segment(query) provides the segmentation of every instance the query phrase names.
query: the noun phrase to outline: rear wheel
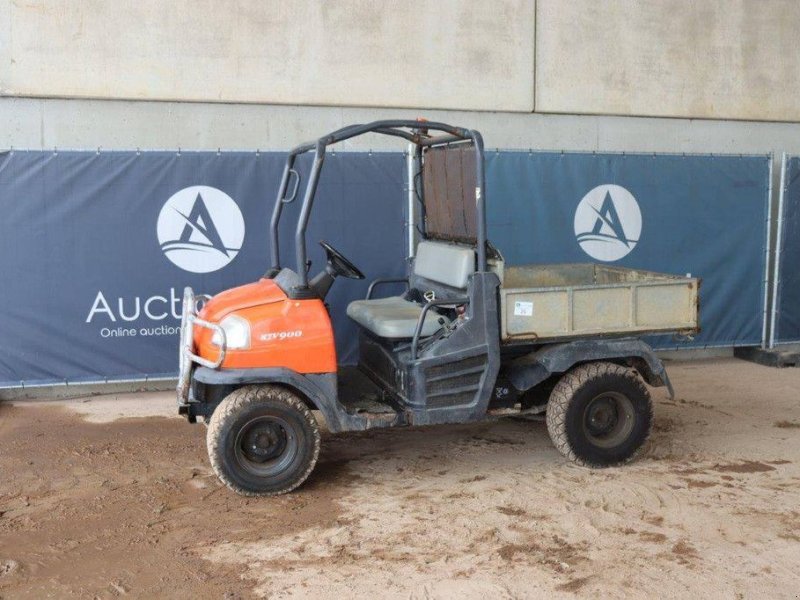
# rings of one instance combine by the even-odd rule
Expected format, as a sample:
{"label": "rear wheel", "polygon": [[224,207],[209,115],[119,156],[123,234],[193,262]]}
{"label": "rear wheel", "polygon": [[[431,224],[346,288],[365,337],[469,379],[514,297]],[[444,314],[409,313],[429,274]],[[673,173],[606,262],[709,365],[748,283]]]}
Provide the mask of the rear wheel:
{"label": "rear wheel", "polygon": [[214,411],[207,430],[207,446],[211,465],[222,482],[233,491],[245,496],[266,496],[287,493],[303,483],[315,466],[320,451],[320,434],[316,420],[302,399],[287,389],[276,386],[263,385],[242,387],[229,394]]}
{"label": "rear wheel", "polygon": [[549,434],[557,449],[565,456],[575,462],[590,467],[605,467],[629,461],[643,445],[649,435],[652,423],[652,405],[649,393],[636,373],[630,369],[609,362],[596,362],[579,366],[564,375],[554,388],[548,404],[546,419]]}

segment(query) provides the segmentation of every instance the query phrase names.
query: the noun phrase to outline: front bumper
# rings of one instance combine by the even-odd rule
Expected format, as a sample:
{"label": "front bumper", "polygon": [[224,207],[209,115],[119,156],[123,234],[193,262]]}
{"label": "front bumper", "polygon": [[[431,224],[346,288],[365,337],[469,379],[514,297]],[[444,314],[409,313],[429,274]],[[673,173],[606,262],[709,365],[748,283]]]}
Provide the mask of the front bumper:
{"label": "front bumper", "polygon": [[[197,364],[212,369],[218,369],[223,362],[226,354],[227,341],[225,332],[220,325],[206,321],[198,317],[198,303],[207,301],[210,297],[202,294],[195,295],[191,287],[185,287],[183,298],[181,328],[179,352],[179,371],[177,387],[177,401],[180,413],[187,412],[181,409],[187,407],[191,401],[191,390],[192,374]],[[207,328],[219,334],[220,338],[219,353],[216,360],[209,360],[194,353],[194,330],[195,326]]]}

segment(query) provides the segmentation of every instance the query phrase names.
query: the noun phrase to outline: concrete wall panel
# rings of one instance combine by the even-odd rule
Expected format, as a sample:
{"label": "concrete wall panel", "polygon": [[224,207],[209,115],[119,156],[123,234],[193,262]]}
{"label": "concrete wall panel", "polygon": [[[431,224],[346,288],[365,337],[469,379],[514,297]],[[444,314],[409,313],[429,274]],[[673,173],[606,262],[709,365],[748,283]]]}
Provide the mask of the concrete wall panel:
{"label": "concrete wall panel", "polygon": [[[347,124],[385,118],[412,118],[417,115],[477,129],[483,133],[487,148],[595,151],[647,152],[750,153],[800,154],[800,123],[788,123],[577,115],[534,114],[396,109],[234,104],[8,98],[0,98],[0,148],[61,149],[178,149],[241,149],[284,150]],[[406,147],[402,140],[374,135],[357,138],[334,147],[341,150],[354,149],[386,150]]]}
{"label": "concrete wall panel", "polygon": [[7,93],[6,87],[9,81],[12,62],[11,55],[11,0],[0,0],[0,95]]}
{"label": "concrete wall panel", "polygon": [[800,28],[800,2],[791,0],[537,0],[536,111],[559,113],[602,114],[793,121],[800,120],[800,53],[797,49],[797,33]]}
{"label": "concrete wall panel", "polygon": [[127,0],[78,2],[71,0],[0,0],[0,93],[13,96],[76,97],[367,106],[408,106],[478,110],[533,111],[534,0],[454,0],[387,2],[356,0],[321,2],[317,0],[243,0],[221,3],[211,0]]}

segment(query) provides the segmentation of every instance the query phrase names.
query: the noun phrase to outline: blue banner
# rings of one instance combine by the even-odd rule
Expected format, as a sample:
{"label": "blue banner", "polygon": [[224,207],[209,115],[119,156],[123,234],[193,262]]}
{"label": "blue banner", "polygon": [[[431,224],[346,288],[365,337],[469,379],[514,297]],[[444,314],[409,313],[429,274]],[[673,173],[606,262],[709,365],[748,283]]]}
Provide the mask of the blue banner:
{"label": "blue banner", "polygon": [[782,176],[781,205],[779,215],[778,235],[774,279],[773,314],[771,342],[775,344],[800,342],[800,157],[784,157]]}
{"label": "blue banner", "polygon": [[691,342],[663,335],[649,340],[656,348],[758,345],[763,340],[770,156],[656,155],[502,152],[487,155],[487,203],[489,214],[489,237],[511,264],[597,262],[702,278],[700,310],[701,331]]}
{"label": "blue banner", "polygon": [[[148,152],[16,152],[0,153],[0,240],[4,309],[0,316],[0,386],[56,382],[175,376],[177,368],[178,313],[183,286],[208,294],[258,279],[269,266],[269,220],[285,157],[284,153]],[[762,339],[769,159],[765,156],[748,157],[487,152],[487,200],[490,238],[510,264],[596,262],[702,277],[700,318],[702,331],[692,342],[656,337],[656,347],[757,345]],[[357,357],[355,327],[345,314],[347,302],[364,296],[370,278],[403,276],[405,250],[405,162],[401,153],[331,153],[327,156],[308,232],[309,254],[315,273],[325,258],[316,243],[326,238],[365,272],[368,281],[339,280],[328,297],[335,328],[340,363],[352,364]],[[294,202],[285,209],[281,232],[284,265],[294,267],[293,231],[300,202]],[[791,314],[786,306],[799,306],[782,286],[780,315]],[[797,274],[797,267],[788,259],[782,268]],[[310,157],[304,157],[299,169],[307,174]]]}
{"label": "blue banner", "polygon": [[[0,316],[0,385],[172,376],[176,375],[180,303],[184,285],[192,286],[196,292],[213,294],[230,287],[257,280],[269,267],[269,221],[286,155],[282,153],[150,152],[14,152],[0,153],[0,263],[3,275],[3,311]],[[308,232],[309,258],[313,261],[312,274],[324,266],[324,254],[316,243],[325,238],[365,272],[368,281],[338,280],[327,298],[335,325],[339,362],[354,363],[356,356],[355,327],[344,313],[348,302],[365,296],[369,278],[404,276],[405,163],[402,154],[328,153]],[[287,205],[282,222],[283,264],[294,268],[293,233],[300,201]],[[309,160],[300,161],[300,171],[308,172]]]}

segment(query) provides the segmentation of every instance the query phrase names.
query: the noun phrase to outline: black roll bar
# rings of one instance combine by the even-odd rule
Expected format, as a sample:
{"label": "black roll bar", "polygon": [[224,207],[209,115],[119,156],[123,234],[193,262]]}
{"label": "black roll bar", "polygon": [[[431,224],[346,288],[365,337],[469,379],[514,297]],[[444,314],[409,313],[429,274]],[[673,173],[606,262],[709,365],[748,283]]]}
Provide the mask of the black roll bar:
{"label": "black roll bar", "polygon": [[[295,234],[297,273],[301,279],[303,288],[308,288],[306,241],[306,231],[318,184],[327,146],[368,133],[376,133],[405,139],[417,146],[417,155],[421,154],[421,148],[461,141],[472,141],[475,148],[476,164],[476,186],[475,190],[477,233],[477,267],[480,272],[486,271],[486,234],[484,152],[483,139],[479,132],[438,122],[410,120],[383,120],[364,124],[356,124],[343,127],[312,142],[303,143],[290,151],[284,169],[270,223],[271,237],[272,273],[280,270],[280,254],[278,230],[283,204],[294,199],[295,192],[290,200],[285,198],[288,185],[298,155],[314,150],[314,161],[304,196]],[[429,136],[428,130],[441,132],[445,135]]]}
{"label": "black roll bar", "polygon": [[308,273],[306,252],[305,235],[310,214],[319,180],[319,176],[325,157],[325,145],[321,139],[317,144],[309,182],[307,186],[296,230],[295,237],[297,268],[297,273],[301,276],[303,287],[308,287]]}
{"label": "black roll bar", "polygon": [[288,184],[289,177],[294,165],[296,155],[290,154],[285,165],[280,184],[270,223],[271,239],[272,268],[279,271],[279,251],[278,228]]}

